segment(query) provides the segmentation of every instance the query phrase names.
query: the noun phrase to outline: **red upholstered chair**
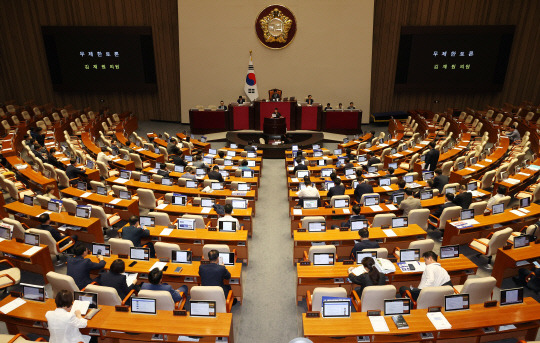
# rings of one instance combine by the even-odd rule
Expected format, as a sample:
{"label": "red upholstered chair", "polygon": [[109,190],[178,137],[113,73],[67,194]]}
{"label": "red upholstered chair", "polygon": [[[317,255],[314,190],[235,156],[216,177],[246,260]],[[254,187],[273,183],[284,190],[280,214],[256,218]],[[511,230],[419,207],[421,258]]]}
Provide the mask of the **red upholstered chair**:
{"label": "red upholstered chair", "polygon": [[282,90],[278,89],[272,89],[268,91],[269,93],[269,99],[272,100],[274,93],[277,93],[278,94],[280,99],[282,99]]}

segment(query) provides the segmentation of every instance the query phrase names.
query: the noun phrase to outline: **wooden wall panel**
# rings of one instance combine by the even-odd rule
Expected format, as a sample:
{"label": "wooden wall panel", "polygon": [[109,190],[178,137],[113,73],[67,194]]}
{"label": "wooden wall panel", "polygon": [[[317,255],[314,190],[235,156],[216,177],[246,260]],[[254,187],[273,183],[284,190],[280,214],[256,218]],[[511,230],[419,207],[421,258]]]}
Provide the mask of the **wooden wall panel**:
{"label": "wooden wall panel", "polygon": [[[114,111],[132,110],[140,119],[154,119],[172,121],[180,121],[180,94],[177,0],[0,0],[0,103],[6,100],[14,99],[20,104],[32,99],[39,104],[51,102],[59,106],[71,104],[76,108],[90,106],[96,110],[105,105]],[[54,92],[50,80],[40,27],[49,25],[68,26],[152,26],[158,90],[154,92]],[[100,103],[99,99],[105,99],[104,104]]]}
{"label": "wooden wall panel", "polygon": [[[375,7],[371,99],[371,112],[417,109],[443,110],[449,107],[462,108],[468,106],[474,108],[484,108],[487,104],[499,106],[506,102],[518,104],[525,100],[540,104],[540,31],[538,21],[540,17],[540,1],[534,0],[375,0]],[[422,25],[517,25],[504,87],[501,92],[475,93],[410,92],[394,93],[394,81],[401,26],[420,26]],[[440,103],[433,103],[436,99]]]}

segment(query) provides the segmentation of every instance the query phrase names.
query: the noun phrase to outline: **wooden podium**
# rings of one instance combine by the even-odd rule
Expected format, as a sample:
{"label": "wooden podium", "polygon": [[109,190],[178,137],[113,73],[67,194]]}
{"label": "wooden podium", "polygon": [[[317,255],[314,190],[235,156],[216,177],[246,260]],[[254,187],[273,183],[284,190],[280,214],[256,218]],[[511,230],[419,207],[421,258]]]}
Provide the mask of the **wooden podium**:
{"label": "wooden podium", "polygon": [[286,131],[286,119],[283,117],[279,118],[264,118],[263,129],[263,133],[270,136],[278,136],[285,135]]}

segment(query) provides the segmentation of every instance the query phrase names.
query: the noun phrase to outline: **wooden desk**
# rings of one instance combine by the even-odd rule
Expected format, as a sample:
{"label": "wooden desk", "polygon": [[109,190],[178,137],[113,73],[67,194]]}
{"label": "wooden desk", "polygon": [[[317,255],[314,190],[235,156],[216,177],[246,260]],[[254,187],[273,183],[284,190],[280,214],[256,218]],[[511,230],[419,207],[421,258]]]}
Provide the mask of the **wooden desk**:
{"label": "wooden desk", "polygon": [[343,149],[344,152],[346,148],[350,148],[352,150],[356,150],[359,144],[366,141],[373,139],[375,137],[372,137],[371,133],[367,133],[355,140],[352,140],[346,143],[338,143],[337,149]]}
{"label": "wooden desk", "polygon": [[[193,143],[193,144],[195,148],[207,153],[211,146],[211,144],[207,142],[204,142],[204,143],[196,139],[190,139],[190,142]],[[181,139],[179,140],[184,140],[186,139],[186,135],[182,133],[177,133],[176,136]]]}
{"label": "wooden desk", "polygon": [[[540,217],[540,205],[533,203],[527,208],[530,212],[523,216],[519,216],[510,212],[512,209],[506,209],[503,213],[494,215],[482,216],[484,215],[475,216],[474,219],[480,223],[478,223],[469,228],[458,229],[450,220],[446,222],[442,245],[463,244],[468,244],[475,238],[481,238],[486,237],[492,232],[509,227],[513,228],[515,230],[520,229],[524,226],[529,225],[537,221],[537,218]],[[494,226],[499,223],[498,227]]]}
{"label": "wooden desk", "polygon": [[[96,159],[98,153],[101,152],[101,148],[96,145],[92,140],[89,132],[81,132],[81,139],[88,152]],[[117,167],[117,168],[127,170],[135,170],[135,166],[133,161],[126,161],[122,159],[118,158],[111,163]]]}
{"label": "wooden desk", "polygon": [[[294,263],[298,262],[304,257],[304,252],[308,252],[313,242],[324,242],[327,244],[332,244],[336,246],[338,256],[341,257],[349,258],[351,251],[354,246],[356,240],[361,240],[357,231],[341,231],[338,229],[331,229],[324,232],[302,232],[294,231],[294,240],[293,255]],[[370,239],[378,241],[381,248],[386,248],[390,254],[394,251],[396,247],[403,248],[408,248],[410,242],[421,239],[426,239],[427,233],[415,223],[405,228],[392,228],[397,236],[388,238],[381,228],[369,228],[370,235]]]}
{"label": "wooden desk", "polygon": [[497,279],[497,287],[501,287],[504,278],[516,275],[519,268],[530,268],[531,264],[520,266],[516,266],[516,262],[537,259],[540,255],[540,244],[536,244],[533,242],[527,247],[518,248],[516,249],[512,248],[508,250],[498,249],[496,257],[491,275]]}
{"label": "wooden desk", "polygon": [[[123,220],[128,220],[131,215],[139,216],[139,212],[138,199],[125,200],[117,198],[111,195],[106,196],[97,194],[90,190],[86,191],[82,191],[73,187],[69,187],[61,190],[61,193],[66,195],[79,198],[79,203],[96,205],[102,207],[107,214],[118,213]],[[111,205],[111,201],[121,200],[117,203]],[[88,196],[82,197],[80,196],[90,193]]]}
{"label": "wooden desk", "polygon": [[5,240],[0,243],[0,251],[2,254],[2,258],[8,259],[11,262],[17,267],[21,269],[42,275],[46,283],[47,282],[46,275],[49,271],[54,271],[54,268],[48,247],[47,245],[40,244],[42,249],[30,256],[23,253],[33,246],[13,240],[9,241]]}
{"label": "wooden desk", "polygon": [[[74,230],[68,229],[64,232],[69,235],[77,235],[79,241],[103,243],[104,242],[103,231],[99,218],[88,218],[90,219],[79,218],[71,215],[66,212],[62,212],[60,213],[50,213],[50,220],[54,223],[71,226],[81,227],[81,230]],[[15,217],[18,221],[25,222],[30,227],[35,227],[40,224],[37,219],[39,215],[46,211],[46,210],[37,205],[30,206],[22,203],[23,202],[13,202],[6,205],[5,208],[9,213],[22,213],[30,218]]]}
{"label": "wooden desk", "polygon": [[390,154],[386,155],[383,162],[385,168],[388,168],[388,165],[393,162],[398,162],[398,166],[401,161],[409,160],[413,155],[417,153],[421,155],[424,150],[426,150],[430,142],[436,139],[436,135],[430,134],[425,140],[418,144],[412,147],[402,151],[396,153],[391,155]]}
{"label": "wooden desk", "polygon": [[[80,330],[86,335],[91,328],[99,330],[100,341],[109,342],[150,341],[153,334],[158,333],[167,335],[167,341],[178,341],[178,336],[195,336],[202,337],[199,342],[215,342],[216,337],[228,337],[229,342],[234,343],[232,313],[217,313],[216,318],[179,317],[173,315],[172,311],[164,311],[158,310],[156,315],[133,314],[129,312],[115,312],[114,306],[100,306],[101,310],[95,317],[88,321],[87,328]],[[54,299],[47,299],[45,303],[30,301],[7,314],[0,314],[0,320],[5,321],[9,334],[24,333],[34,333],[40,335],[48,336],[49,332],[47,328],[33,326],[35,322],[46,323],[45,313],[56,308]],[[8,296],[0,302],[0,306],[7,304],[15,298]]]}
{"label": "wooden desk", "polygon": [[[471,309],[467,311],[442,312],[453,328],[447,330],[437,331],[426,316],[427,309],[412,310],[410,315],[404,316],[410,329],[397,329],[390,315],[384,317],[390,332],[374,332],[369,319],[365,313],[353,312],[350,318],[307,318],[305,312],[302,316],[304,336],[316,343],[325,342],[357,343],[357,336],[370,336],[371,342],[470,342],[482,342],[498,340],[508,338],[523,339],[529,341],[535,339],[540,325],[538,321],[540,317],[540,304],[532,298],[525,298],[522,304],[484,308],[482,304],[471,305]],[[500,325],[514,324],[516,329],[505,331],[497,331]],[[497,332],[492,334],[485,334],[482,328],[492,326],[496,328]],[[435,339],[422,340],[421,335],[425,331],[433,334]]]}
{"label": "wooden desk", "polygon": [[[509,176],[508,179],[520,180],[518,183],[511,183],[507,181],[501,181],[495,182],[494,189],[497,189],[499,185],[503,185],[507,187],[507,194],[517,194],[522,191],[528,188],[531,184],[535,183],[538,179],[538,175],[540,174],[540,170],[536,170],[528,168],[524,168],[518,173]],[[537,158],[532,164],[540,167],[540,158]]]}
{"label": "wooden desk", "polygon": [[[358,266],[356,263],[352,265],[346,265],[341,262],[337,262],[332,266],[303,266],[297,263],[297,303],[305,298],[307,290],[313,291],[316,287],[333,287],[337,286],[345,288],[348,294],[357,286],[347,280],[349,274],[348,268]],[[449,274],[453,284],[463,284],[466,280],[468,275],[475,274],[478,267],[466,257],[460,254],[459,258],[438,260],[442,266]],[[394,273],[386,274],[389,280],[389,284],[394,285],[398,290],[402,286],[418,285],[421,278],[422,272],[402,272],[398,266],[394,263],[396,270]]]}
{"label": "wooden desk", "polygon": [[[57,180],[45,177],[42,173],[35,171],[30,165],[26,163],[16,156],[10,156],[6,158],[7,162],[12,166],[13,171],[28,180],[28,183],[25,183],[27,187],[33,190],[38,190],[41,192],[43,192],[46,186],[51,185],[55,188],[54,194],[58,196]],[[19,169],[15,167],[16,165],[27,166],[23,169]]]}

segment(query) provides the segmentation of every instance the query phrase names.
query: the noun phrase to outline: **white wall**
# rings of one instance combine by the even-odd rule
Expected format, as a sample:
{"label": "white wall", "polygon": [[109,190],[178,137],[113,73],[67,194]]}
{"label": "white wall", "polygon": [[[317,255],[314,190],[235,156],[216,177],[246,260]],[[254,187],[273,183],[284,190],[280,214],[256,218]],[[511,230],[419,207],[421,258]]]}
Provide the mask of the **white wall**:
{"label": "white wall", "polygon": [[295,38],[289,46],[280,50],[270,50],[259,42],[255,32],[255,20],[261,10],[272,3],[259,0],[242,0],[218,1],[213,0],[178,0],[179,18],[181,109],[182,122],[189,122],[189,108],[199,105],[217,104],[223,99],[227,104],[244,94],[243,89],[249,58],[249,50],[253,50],[253,60],[260,98],[268,98],[268,89],[281,88],[285,97],[295,96],[300,99],[311,93],[315,101],[336,106],[339,101],[345,105],[354,100],[356,107],[364,110],[363,121],[369,121],[374,0],[284,0],[279,3],[290,9],[297,19],[297,30]]}

